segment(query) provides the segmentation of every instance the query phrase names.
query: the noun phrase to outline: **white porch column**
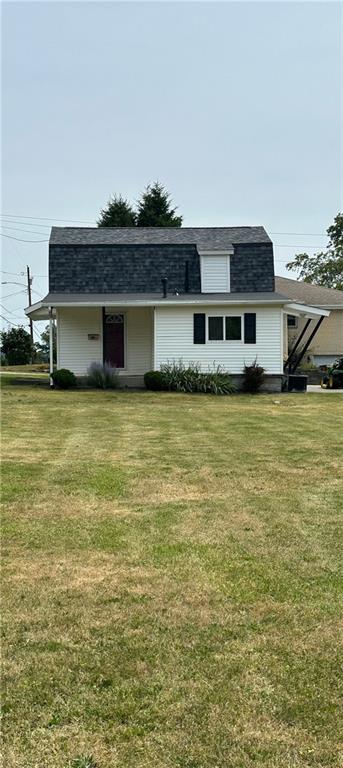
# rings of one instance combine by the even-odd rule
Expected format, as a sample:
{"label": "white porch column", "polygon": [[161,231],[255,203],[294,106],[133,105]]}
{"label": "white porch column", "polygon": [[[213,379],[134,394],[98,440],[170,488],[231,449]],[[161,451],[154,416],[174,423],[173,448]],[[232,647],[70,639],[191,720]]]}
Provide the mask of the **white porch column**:
{"label": "white porch column", "polygon": [[53,311],[52,307],[49,307],[49,375],[50,387],[53,387],[53,381],[52,377],[53,369]]}

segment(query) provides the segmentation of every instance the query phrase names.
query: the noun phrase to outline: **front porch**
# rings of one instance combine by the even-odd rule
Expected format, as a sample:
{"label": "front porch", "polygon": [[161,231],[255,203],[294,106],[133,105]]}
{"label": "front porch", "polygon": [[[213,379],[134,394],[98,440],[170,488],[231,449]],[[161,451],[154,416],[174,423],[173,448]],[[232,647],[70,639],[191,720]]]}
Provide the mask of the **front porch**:
{"label": "front porch", "polygon": [[[57,368],[68,368],[81,380],[86,377],[90,365],[95,362],[109,364],[117,369],[123,387],[142,387],[144,373],[153,368],[153,338],[154,312],[153,307],[136,307],[67,306],[53,308],[41,307],[29,313],[33,320],[49,320],[51,330],[50,358],[52,362],[52,325],[56,323]],[[50,364],[50,373],[54,370]]]}
{"label": "front porch", "polygon": [[153,367],[153,310],[149,307],[117,307],[91,307],[87,308],[79,307],[70,307],[56,309],[57,333],[57,367],[70,369],[78,376],[85,376],[89,367],[93,362],[108,363],[117,369],[121,377],[142,377],[146,371]]}

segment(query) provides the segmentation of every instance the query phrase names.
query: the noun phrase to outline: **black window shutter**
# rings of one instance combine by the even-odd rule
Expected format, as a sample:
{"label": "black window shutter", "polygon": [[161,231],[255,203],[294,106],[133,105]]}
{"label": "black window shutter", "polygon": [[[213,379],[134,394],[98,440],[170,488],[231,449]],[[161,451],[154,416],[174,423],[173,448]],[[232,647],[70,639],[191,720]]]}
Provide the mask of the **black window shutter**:
{"label": "black window shutter", "polygon": [[244,343],[251,344],[256,344],[256,313],[244,313]]}
{"label": "black window shutter", "polygon": [[194,333],[193,338],[194,344],[205,344],[206,339],[205,338],[205,314],[201,313],[195,313],[193,316],[193,329]]}

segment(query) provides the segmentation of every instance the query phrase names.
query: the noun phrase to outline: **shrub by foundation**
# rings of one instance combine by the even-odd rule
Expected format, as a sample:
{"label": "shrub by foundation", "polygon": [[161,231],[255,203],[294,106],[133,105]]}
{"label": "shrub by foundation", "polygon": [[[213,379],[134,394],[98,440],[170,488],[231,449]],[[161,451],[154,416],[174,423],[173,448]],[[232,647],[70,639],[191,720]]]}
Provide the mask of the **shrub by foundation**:
{"label": "shrub by foundation", "polygon": [[160,391],[168,389],[168,387],[165,382],[163,375],[160,371],[148,371],[144,376],[144,383],[147,389],[153,391]]}
{"label": "shrub by foundation", "polygon": [[52,373],[52,377],[54,385],[60,389],[66,389],[76,387],[77,382],[74,373],[68,369],[61,368],[57,370]]}
{"label": "shrub by foundation", "polygon": [[257,393],[260,389],[265,381],[265,369],[257,364],[257,358],[251,365],[245,365],[243,371],[243,377],[242,388],[244,392],[251,393]]}

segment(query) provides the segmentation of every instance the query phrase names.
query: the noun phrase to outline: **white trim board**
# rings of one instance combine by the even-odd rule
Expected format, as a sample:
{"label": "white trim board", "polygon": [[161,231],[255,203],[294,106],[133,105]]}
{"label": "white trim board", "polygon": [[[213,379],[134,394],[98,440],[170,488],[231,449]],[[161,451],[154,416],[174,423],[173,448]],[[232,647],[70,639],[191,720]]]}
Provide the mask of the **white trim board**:
{"label": "white trim board", "polygon": [[[234,294],[228,294],[227,300],[223,299],[222,295],[215,299],[206,299],[206,295],[197,299],[192,298],[190,293],[190,298],[182,301],[173,298],[144,300],[126,301],[122,298],[117,301],[112,301],[104,306],[107,308],[150,307],[177,306],[181,308],[185,306],[209,306],[224,305],[229,307],[237,305],[240,306],[291,306],[289,299],[276,299],[266,300],[250,299],[252,300],[233,299]],[[60,301],[54,302],[53,309],[58,308],[84,308],[97,307],[101,308],[105,305],[103,301],[85,301],[75,302]],[[25,314],[35,320],[43,320],[48,318],[48,309],[49,305],[42,302],[38,302],[25,309]]]}
{"label": "white trim board", "polygon": [[328,310],[321,309],[303,304],[293,303],[289,303],[284,311],[286,314],[290,314],[298,316],[304,316],[308,318],[315,318],[321,316],[327,317],[330,315],[330,311]]}

